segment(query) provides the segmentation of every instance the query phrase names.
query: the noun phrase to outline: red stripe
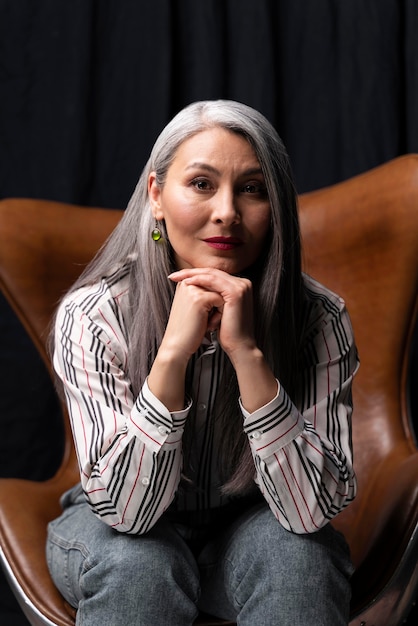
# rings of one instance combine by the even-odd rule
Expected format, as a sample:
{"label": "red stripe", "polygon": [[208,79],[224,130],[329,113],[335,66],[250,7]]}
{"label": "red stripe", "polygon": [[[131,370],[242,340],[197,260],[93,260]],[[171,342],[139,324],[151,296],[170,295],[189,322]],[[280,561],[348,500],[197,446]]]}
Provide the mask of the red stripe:
{"label": "red stripe", "polygon": [[125,518],[126,510],[127,510],[133,494],[137,485],[141,471],[145,450],[145,446],[143,444],[142,448],[142,452],[138,469],[137,474],[130,493],[128,498],[127,499],[126,505],[122,515],[122,519],[121,522],[123,525]]}
{"label": "red stripe", "polygon": [[103,314],[101,309],[99,307],[99,311],[98,309],[100,315],[104,321],[111,329],[113,333],[117,340],[121,343],[121,341],[117,333],[113,327],[108,321]]}
{"label": "red stripe", "polygon": [[275,439],[271,441],[263,446],[259,448],[256,448],[256,452],[258,453],[259,451],[264,449],[278,441],[286,435],[294,428],[298,425],[298,422],[295,422],[288,430]]}
{"label": "red stripe", "polygon": [[299,516],[301,522],[306,533],[308,532],[304,523],[302,516],[298,507],[287,479],[282,467],[276,455],[274,455],[278,464],[283,477],[286,483],[288,490],[288,491],[291,496],[294,503],[295,508]]}
{"label": "red stripe", "polygon": [[132,422],[138,430],[142,433],[148,438],[155,443],[159,445],[161,445],[161,443],[157,440],[156,440],[146,433],[146,431],[145,431],[139,427],[133,419],[131,416],[131,420]]}
{"label": "red stripe", "polygon": [[315,522],[308,505],[300,485],[294,473],[292,468],[285,450],[283,450],[283,452],[285,456],[291,473],[295,483],[296,484],[303,501],[312,523],[315,527],[315,528],[319,528]]}

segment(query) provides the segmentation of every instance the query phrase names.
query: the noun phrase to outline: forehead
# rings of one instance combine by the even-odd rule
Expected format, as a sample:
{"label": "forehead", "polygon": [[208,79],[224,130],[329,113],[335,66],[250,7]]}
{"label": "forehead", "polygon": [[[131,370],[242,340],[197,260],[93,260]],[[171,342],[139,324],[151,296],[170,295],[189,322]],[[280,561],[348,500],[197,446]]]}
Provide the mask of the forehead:
{"label": "forehead", "polygon": [[195,162],[210,163],[218,162],[231,165],[241,165],[245,167],[258,165],[258,160],[254,149],[245,137],[239,134],[221,127],[214,127],[199,132],[185,140],[180,144],[174,156],[172,164],[185,165]]}

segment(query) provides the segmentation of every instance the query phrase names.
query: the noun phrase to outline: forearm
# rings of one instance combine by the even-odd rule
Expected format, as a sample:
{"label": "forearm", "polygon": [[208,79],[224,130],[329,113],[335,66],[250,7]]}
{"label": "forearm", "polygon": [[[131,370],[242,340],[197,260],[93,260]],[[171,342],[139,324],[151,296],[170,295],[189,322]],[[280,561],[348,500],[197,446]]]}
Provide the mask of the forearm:
{"label": "forearm", "polygon": [[148,386],[151,391],[167,408],[170,412],[181,411],[185,405],[185,378],[187,363],[184,359],[179,359],[177,355],[173,354],[162,345],[156,357],[148,377]]}
{"label": "forearm", "polygon": [[[113,299],[110,304],[101,302],[101,307],[87,312],[77,303],[91,302],[88,288],[79,295],[76,303],[64,302],[57,315],[54,367],[64,385],[80,470],[81,482],[93,509],[107,524],[122,532],[145,533],[157,520],[173,499],[180,478],[182,458],[182,437],[188,410],[170,412],[164,404],[149,391],[146,380],[138,395],[134,398],[131,381],[126,369],[128,347],[124,342],[124,333],[118,324],[120,319],[115,313]],[[174,377],[179,370],[174,368],[171,373]]]}
{"label": "forearm", "polygon": [[334,397],[330,404],[334,411],[338,405],[339,431],[329,429],[329,423],[328,398],[325,398],[302,415],[290,399],[282,387],[278,396],[272,403],[250,415],[244,410],[244,429],[248,436],[254,459],[257,483],[275,515],[282,525],[289,530],[299,533],[314,532],[330,520],[355,497],[356,482],[353,470],[349,426],[351,411],[349,400],[341,394],[338,403]]}
{"label": "forearm", "polygon": [[79,406],[89,402],[77,387],[67,388],[68,404],[80,466],[81,482],[93,510],[106,523],[120,532],[139,534],[145,533],[152,527],[172,501],[180,479],[182,457],[181,446],[183,431],[187,410],[171,415],[152,395],[145,384],[134,404],[130,409],[130,414],[122,415],[103,405],[99,408],[106,434],[97,437],[108,444],[97,450],[92,444],[95,428],[89,417],[92,413],[80,415]]}
{"label": "forearm", "polygon": [[277,395],[278,389],[278,383],[273,373],[265,360],[263,353],[256,346],[248,349],[244,348],[231,355],[230,358],[235,370],[237,377],[242,405],[250,414],[263,406],[267,404]]}
{"label": "forearm", "polygon": [[286,446],[278,450],[276,454],[265,459],[256,456],[257,482],[273,512],[284,527],[295,533],[309,533],[317,531],[331,520],[354,499],[356,492],[356,479],[351,467],[337,462],[325,451],[316,435],[308,431]]}

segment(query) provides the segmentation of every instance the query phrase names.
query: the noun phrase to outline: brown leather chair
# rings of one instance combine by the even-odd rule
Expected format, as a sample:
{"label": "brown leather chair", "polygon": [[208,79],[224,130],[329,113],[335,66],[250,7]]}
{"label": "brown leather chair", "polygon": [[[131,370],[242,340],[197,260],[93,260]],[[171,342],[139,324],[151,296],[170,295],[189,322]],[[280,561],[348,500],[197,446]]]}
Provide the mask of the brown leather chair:
{"label": "brown leather chair", "polygon": [[[357,499],[333,522],[347,537],[357,570],[354,575],[351,626],[388,626],[400,624],[407,613],[418,590],[418,451],[409,420],[407,385],[408,359],[417,312],[418,259],[418,156],[410,155],[395,160],[343,183],[300,196],[300,208],[305,270],[345,297],[351,315],[362,364],[354,384],[353,436],[359,489]],[[37,200],[12,199],[0,201],[0,286],[50,369],[45,343],[48,324],[57,301],[120,218],[121,211],[95,209]],[[61,467],[52,479],[42,482],[0,478],[0,556],[4,569],[24,611],[33,625],[74,626],[74,612],[64,601],[50,579],[44,555],[47,522],[60,513],[59,495],[79,479],[68,422],[66,418],[66,445]],[[201,615],[199,624],[227,624]]]}

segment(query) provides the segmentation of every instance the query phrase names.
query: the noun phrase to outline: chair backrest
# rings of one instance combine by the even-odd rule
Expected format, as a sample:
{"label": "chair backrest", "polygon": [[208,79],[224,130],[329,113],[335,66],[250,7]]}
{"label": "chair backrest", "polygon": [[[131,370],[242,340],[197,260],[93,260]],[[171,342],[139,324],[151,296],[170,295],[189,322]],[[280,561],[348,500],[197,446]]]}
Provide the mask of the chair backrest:
{"label": "chair backrest", "polygon": [[[352,321],[361,364],[354,383],[353,441],[359,488],[357,499],[334,521],[348,539],[356,566],[363,564],[364,580],[375,575],[380,563],[382,567],[403,548],[402,537],[394,539],[398,527],[408,528],[408,515],[412,523],[417,520],[418,474],[415,478],[416,489],[414,494],[409,493],[407,484],[417,467],[416,444],[408,409],[407,386],[407,370],[411,340],[417,313],[418,257],[418,155],[410,155],[396,159],[357,177],[331,187],[300,196],[300,216],[303,241],[305,270],[345,298]],[[395,510],[403,519],[395,520]]]}
{"label": "chair backrest", "polygon": [[[15,198],[0,200],[0,230],[1,234],[0,257],[0,287],[34,343],[52,377],[52,371],[47,346],[50,323],[59,300],[76,279],[116,225],[122,215],[122,211],[79,206],[51,201]],[[69,484],[77,479],[78,472],[68,419],[65,419],[65,438],[64,455],[60,471],[67,471]],[[63,412],[66,416],[66,406],[62,404]]]}

